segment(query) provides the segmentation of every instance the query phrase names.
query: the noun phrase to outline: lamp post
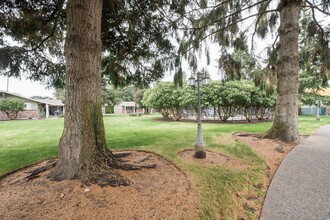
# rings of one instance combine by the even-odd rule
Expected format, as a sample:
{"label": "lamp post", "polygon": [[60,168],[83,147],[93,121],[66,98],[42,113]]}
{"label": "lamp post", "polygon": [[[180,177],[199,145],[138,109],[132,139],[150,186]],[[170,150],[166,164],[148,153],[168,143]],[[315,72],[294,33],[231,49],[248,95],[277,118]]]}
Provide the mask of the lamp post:
{"label": "lamp post", "polygon": [[317,110],[316,114],[317,112],[316,119],[318,121],[320,121],[320,107],[321,103],[320,100],[318,100],[316,106],[317,104],[317,107],[316,112]]}
{"label": "lamp post", "polygon": [[7,78],[7,92],[9,92],[9,75]]}
{"label": "lamp post", "polygon": [[195,153],[194,157],[197,158],[204,158],[206,157],[206,153],[205,144],[203,140],[202,128],[201,117],[201,109],[200,90],[200,85],[207,85],[208,83],[209,77],[205,74],[204,73],[202,77],[201,74],[203,73],[197,72],[196,77],[197,75],[197,79],[195,79],[192,75],[189,79],[189,85],[192,86],[197,86],[198,106],[197,117],[198,125],[197,130],[197,134],[195,146]]}

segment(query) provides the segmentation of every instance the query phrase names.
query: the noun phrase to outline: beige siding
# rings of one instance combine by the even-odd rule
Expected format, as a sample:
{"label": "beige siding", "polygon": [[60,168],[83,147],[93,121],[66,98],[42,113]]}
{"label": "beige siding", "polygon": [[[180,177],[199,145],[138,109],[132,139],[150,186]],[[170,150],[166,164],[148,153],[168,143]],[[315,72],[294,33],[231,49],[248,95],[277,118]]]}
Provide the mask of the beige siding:
{"label": "beige siding", "polygon": [[38,108],[38,104],[36,102],[26,101],[25,102],[25,103],[27,107],[26,109],[29,110],[37,110]]}
{"label": "beige siding", "polygon": [[[6,98],[14,98],[22,101],[26,104],[30,106],[31,108],[27,110],[38,110],[38,106],[37,102],[32,102],[34,101],[30,100],[19,97],[7,94],[6,93]],[[4,99],[5,98],[1,95],[0,94],[0,99]]]}

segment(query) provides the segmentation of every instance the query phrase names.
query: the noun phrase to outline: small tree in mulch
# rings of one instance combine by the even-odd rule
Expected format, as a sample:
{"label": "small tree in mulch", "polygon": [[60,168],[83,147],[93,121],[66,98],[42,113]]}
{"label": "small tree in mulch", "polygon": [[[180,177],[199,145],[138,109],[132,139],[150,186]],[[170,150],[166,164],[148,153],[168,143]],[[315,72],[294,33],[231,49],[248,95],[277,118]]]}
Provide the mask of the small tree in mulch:
{"label": "small tree in mulch", "polygon": [[7,98],[9,99],[4,99],[0,101],[0,111],[6,114],[9,119],[12,120],[18,119],[17,118],[18,114],[20,111],[24,111],[25,105],[26,104],[22,101],[18,99],[12,98]]}

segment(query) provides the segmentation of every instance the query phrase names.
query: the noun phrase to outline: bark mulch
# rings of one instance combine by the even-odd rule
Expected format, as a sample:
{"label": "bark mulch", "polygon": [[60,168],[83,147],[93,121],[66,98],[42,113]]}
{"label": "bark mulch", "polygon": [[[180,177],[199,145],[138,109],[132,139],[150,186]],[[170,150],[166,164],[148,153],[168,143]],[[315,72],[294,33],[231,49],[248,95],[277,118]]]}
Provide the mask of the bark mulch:
{"label": "bark mulch", "polygon": [[51,162],[45,161],[15,172],[5,177],[0,180],[0,219],[4,220],[23,219],[48,219],[46,220],[55,219],[196,219],[194,208],[196,207],[196,200],[189,182],[185,174],[170,162],[153,153],[132,151],[130,155],[125,158],[132,164],[157,164],[156,168],[131,171],[118,170],[119,173],[131,181],[131,186],[113,187],[100,187],[96,185],[84,186],[80,181],[76,180],[56,182],[48,180],[46,177],[51,168],[43,172],[39,173],[38,177],[31,179],[26,178],[35,170],[39,167],[43,167]]}

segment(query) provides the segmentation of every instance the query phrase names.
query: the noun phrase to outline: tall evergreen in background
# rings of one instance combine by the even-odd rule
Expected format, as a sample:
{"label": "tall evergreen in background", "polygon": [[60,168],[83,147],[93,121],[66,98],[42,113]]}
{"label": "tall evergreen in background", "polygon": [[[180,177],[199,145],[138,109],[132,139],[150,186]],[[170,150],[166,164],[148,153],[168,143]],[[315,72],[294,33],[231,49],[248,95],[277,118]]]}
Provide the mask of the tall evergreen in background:
{"label": "tall evergreen in background", "polygon": [[[292,1],[284,0],[277,1],[271,0],[248,1],[244,0],[212,1],[201,0],[192,7],[191,7],[185,21],[187,25],[183,28],[185,31],[180,45],[179,52],[183,57],[187,59],[193,70],[196,70],[198,65],[196,53],[204,49],[208,60],[210,60],[210,54],[207,46],[202,47],[202,42],[208,39],[219,44],[220,48],[219,67],[225,70],[228,79],[247,78],[243,74],[247,72],[243,69],[249,68],[248,59],[244,58],[243,54],[253,54],[253,49],[255,46],[255,36],[265,38],[269,33],[275,36],[273,45],[268,48],[268,63],[263,69],[259,71],[259,79],[267,79],[263,76],[274,76],[268,82],[273,81],[276,76],[277,99],[275,112],[275,116],[272,128],[265,135],[266,137],[279,139],[287,142],[298,140],[298,105],[297,101],[299,68],[299,61],[298,46],[300,30],[299,18],[302,10],[311,12],[312,16],[307,22],[309,26],[314,32],[314,37],[317,37],[320,50],[317,59],[319,62],[320,74],[323,80],[329,78],[329,53],[329,24],[320,23],[316,14],[325,16],[328,20],[330,16],[329,11],[330,2],[326,0],[313,1],[293,0]],[[252,36],[252,51],[248,51],[248,47],[246,46],[247,36],[250,32]],[[258,65],[252,62],[251,68],[252,72],[257,70]],[[235,59],[237,53],[241,54],[241,58]]]}

